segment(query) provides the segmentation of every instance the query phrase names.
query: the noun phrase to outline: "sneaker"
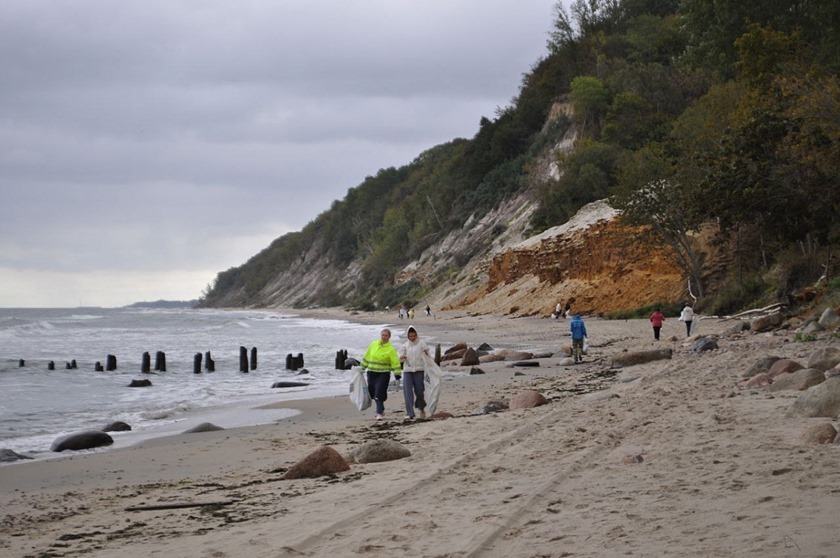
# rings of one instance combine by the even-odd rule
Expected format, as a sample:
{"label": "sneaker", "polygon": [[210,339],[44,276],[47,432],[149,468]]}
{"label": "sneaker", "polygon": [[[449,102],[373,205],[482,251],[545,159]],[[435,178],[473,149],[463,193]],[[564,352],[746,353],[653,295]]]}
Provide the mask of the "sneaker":
{"label": "sneaker", "polygon": [[425,410],[421,409],[420,412],[420,418],[424,419],[426,418],[426,414]]}
{"label": "sneaker", "polygon": [[375,420],[382,420],[384,418],[383,415],[379,414],[376,414],[375,416]]}
{"label": "sneaker", "polygon": [[415,418],[409,415],[406,415],[404,418],[404,420],[412,420]]}

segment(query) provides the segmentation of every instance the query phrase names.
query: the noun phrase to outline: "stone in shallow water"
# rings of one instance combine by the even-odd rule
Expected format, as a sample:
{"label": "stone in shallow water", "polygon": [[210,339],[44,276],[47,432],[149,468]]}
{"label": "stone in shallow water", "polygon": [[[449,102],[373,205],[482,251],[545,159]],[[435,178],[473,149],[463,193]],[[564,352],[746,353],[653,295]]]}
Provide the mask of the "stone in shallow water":
{"label": "stone in shallow water", "polygon": [[20,460],[29,459],[33,459],[30,457],[25,455],[19,454],[14,451],[10,449],[0,449],[0,462],[12,462]]}
{"label": "stone in shallow water", "polygon": [[67,450],[71,450],[75,451],[100,447],[113,444],[113,438],[105,432],[99,431],[84,431],[86,432],[73,433],[55,440],[51,447],[51,451],[56,452],[61,452]]}

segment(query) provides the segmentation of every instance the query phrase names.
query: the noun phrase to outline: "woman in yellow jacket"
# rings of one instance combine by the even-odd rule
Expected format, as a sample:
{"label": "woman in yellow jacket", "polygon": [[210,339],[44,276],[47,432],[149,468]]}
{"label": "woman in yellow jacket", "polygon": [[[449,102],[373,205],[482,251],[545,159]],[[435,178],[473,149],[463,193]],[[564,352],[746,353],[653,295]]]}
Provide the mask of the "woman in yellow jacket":
{"label": "woman in yellow jacket", "polygon": [[361,367],[367,371],[368,388],[371,398],[375,401],[376,411],[376,420],[383,420],[384,410],[384,402],[387,398],[387,393],[392,370],[399,381],[401,373],[401,365],[395,347],[390,343],[391,331],[387,329],[383,329],[380,334],[380,339],[375,340],[369,345],[361,362]]}

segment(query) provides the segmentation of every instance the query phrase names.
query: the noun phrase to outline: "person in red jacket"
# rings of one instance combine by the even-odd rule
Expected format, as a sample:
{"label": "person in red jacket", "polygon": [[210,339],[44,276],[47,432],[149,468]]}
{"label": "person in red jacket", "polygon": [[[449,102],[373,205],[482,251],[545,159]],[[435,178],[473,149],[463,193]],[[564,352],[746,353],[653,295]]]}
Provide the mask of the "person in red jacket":
{"label": "person in red jacket", "polygon": [[650,317],[650,321],[653,327],[654,336],[655,340],[660,340],[660,331],[665,319],[659,308],[656,308],[652,315]]}

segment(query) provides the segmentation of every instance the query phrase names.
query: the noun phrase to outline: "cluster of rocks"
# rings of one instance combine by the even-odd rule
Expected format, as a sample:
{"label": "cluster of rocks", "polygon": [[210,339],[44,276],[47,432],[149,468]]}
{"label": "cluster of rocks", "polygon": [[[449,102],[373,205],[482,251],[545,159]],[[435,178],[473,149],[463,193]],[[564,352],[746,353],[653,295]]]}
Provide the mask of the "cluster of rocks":
{"label": "cluster of rocks", "polygon": [[[346,456],[342,456],[338,451],[328,446],[322,446],[298,462],[285,472],[282,478],[288,480],[292,479],[311,478],[333,475],[350,470],[350,463],[356,463],[360,464],[382,462],[402,459],[411,455],[410,450],[395,440],[389,439],[378,439],[364,444],[351,450]],[[490,401],[484,406],[476,410],[473,414],[484,414],[504,411],[510,409],[532,408],[546,404],[547,400],[539,391],[529,390],[518,394],[508,401],[498,400]],[[452,417],[447,413],[440,413],[448,417]],[[438,418],[436,413],[432,418]]]}
{"label": "cluster of rocks", "polygon": [[347,456],[343,456],[331,446],[322,446],[298,462],[285,472],[281,479],[287,480],[328,476],[350,470],[350,463],[372,463],[390,461],[404,458],[411,455],[411,451],[395,440],[387,439],[382,439],[368,442],[350,451]]}
{"label": "cluster of rocks", "polygon": [[[792,324],[787,319],[784,313],[780,311],[775,311],[768,314],[756,317],[747,322],[740,322],[733,329],[734,332],[738,332],[748,330],[754,333],[760,333],[782,328],[791,328]],[[823,310],[819,317],[813,316],[806,318],[802,324],[798,327],[797,331],[804,334],[813,334],[821,332],[834,330],[840,327],[840,314],[834,309],[829,307]]]}
{"label": "cluster of rocks", "polygon": [[[121,421],[115,421],[106,425],[100,430],[92,430],[76,432],[62,436],[54,440],[49,450],[53,452],[76,451],[89,450],[112,445],[115,441],[107,432],[123,432],[132,430],[130,425]],[[0,449],[0,462],[10,462],[25,459],[32,459],[32,457],[17,453],[9,449]],[[223,428],[213,424],[205,422],[187,430],[182,433],[193,433],[223,430]]]}
{"label": "cluster of rocks", "polygon": [[[485,342],[476,348],[471,347],[465,343],[461,342],[446,350],[440,357],[440,363],[448,362],[453,364],[457,362],[459,366],[475,366],[483,363],[498,362],[509,362],[523,364],[527,362],[534,366],[539,365],[534,359],[549,358],[555,355],[551,351],[539,352],[533,352],[509,349],[500,349],[496,350]],[[563,348],[567,357],[571,354],[571,347]]]}
{"label": "cluster of rocks", "polygon": [[[836,419],[840,413],[840,346],[828,346],[813,351],[804,365],[794,360],[772,356],[764,357],[752,365],[743,375],[745,388],[765,388],[769,391],[774,392],[789,390],[802,392],[796,399],[786,415],[790,417],[814,418],[821,417]],[[836,429],[830,424],[820,424],[811,428],[805,435],[806,441],[817,443],[840,442]]]}

